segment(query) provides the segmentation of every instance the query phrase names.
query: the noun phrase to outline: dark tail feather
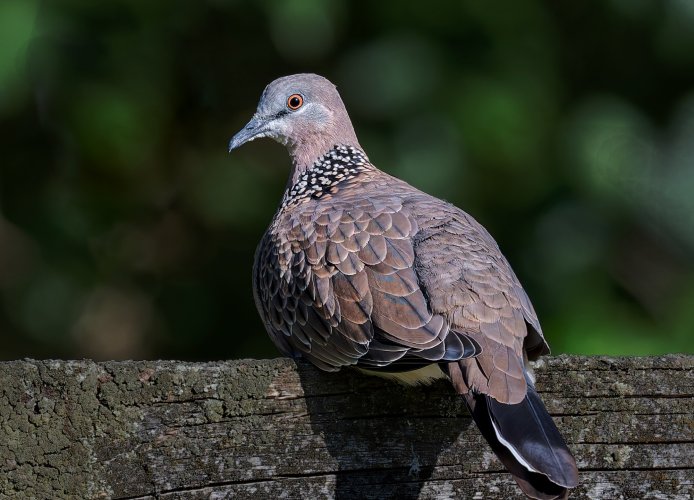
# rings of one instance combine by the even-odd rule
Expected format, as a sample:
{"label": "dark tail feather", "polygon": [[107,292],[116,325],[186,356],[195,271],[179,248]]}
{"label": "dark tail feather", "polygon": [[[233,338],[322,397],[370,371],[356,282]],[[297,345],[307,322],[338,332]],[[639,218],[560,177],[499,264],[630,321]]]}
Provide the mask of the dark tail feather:
{"label": "dark tail feather", "polygon": [[565,442],[530,382],[529,381],[527,395],[521,403],[513,405],[503,404],[484,394],[468,394],[464,396],[473,418],[493,450],[512,475],[525,494],[530,497],[543,500],[568,498],[568,488],[574,488],[578,482],[578,473],[575,461]]}

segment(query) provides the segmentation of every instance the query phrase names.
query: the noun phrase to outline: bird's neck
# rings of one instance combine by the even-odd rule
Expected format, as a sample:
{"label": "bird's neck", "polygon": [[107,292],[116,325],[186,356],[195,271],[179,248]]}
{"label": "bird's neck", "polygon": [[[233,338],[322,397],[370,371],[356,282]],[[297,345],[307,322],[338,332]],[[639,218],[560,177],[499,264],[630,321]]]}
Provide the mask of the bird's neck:
{"label": "bird's neck", "polygon": [[312,168],[338,146],[352,147],[362,152],[361,146],[355,141],[341,141],[330,138],[319,145],[314,143],[309,146],[297,145],[293,147],[290,144],[288,147],[292,161],[292,169],[289,184],[294,184],[300,176],[308,170]]}
{"label": "bird's neck", "polygon": [[300,176],[337,146],[353,147],[363,152],[350,121],[345,111],[344,113],[336,113],[322,130],[312,130],[295,134],[296,139],[285,143],[292,160],[292,168],[289,185],[296,183]]}
{"label": "bird's neck", "polygon": [[342,183],[356,177],[363,172],[373,169],[366,155],[359,146],[336,144],[306,167],[299,171],[295,168],[289,181],[281,205],[283,207],[291,205],[306,198],[319,199],[326,195],[335,193],[339,190]]}

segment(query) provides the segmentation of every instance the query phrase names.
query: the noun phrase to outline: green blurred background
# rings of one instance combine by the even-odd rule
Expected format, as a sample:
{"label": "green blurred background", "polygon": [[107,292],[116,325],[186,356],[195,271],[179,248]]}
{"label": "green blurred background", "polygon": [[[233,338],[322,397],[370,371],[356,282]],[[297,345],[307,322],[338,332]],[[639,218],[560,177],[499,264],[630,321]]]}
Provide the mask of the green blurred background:
{"label": "green blurred background", "polygon": [[228,156],[226,142],[251,116],[264,85],[278,76],[305,71],[321,73],[338,84],[365,149],[376,165],[424,190],[460,205],[484,224],[497,239],[532,298],[554,352],[636,354],[694,351],[694,3],[687,1],[610,0],[591,2],[366,2],[300,0],[229,1],[63,1],[2,0],[0,12],[0,358],[53,357],[214,359],[277,356],[254,310],[250,276],[254,249],[280,200],[290,163],[282,146],[259,140]]}

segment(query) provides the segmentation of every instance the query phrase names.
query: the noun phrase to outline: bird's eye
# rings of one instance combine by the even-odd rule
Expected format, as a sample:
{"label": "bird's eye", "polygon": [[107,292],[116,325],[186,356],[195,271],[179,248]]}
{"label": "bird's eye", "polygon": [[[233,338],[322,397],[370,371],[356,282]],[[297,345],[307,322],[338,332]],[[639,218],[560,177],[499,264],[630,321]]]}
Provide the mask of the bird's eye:
{"label": "bird's eye", "polygon": [[303,97],[299,94],[293,94],[288,98],[287,102],[287,106],[289,109],[294,111],[300,108],[303,104]]}

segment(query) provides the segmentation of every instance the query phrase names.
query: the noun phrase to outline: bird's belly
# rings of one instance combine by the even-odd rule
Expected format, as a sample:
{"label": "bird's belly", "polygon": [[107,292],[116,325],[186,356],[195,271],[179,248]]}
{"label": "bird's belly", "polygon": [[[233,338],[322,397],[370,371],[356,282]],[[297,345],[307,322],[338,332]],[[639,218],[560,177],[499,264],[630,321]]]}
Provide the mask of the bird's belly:
{"label": "bird's belly", "polygon": [[418,369],[405,372],[387,372],[375,370],[369,370],[361,368],[356,368],[360,371],[369,375],[377,376],[395,381],[405,385],[428,385],[439,379],[446,377],[437,364],[432,364]]}

